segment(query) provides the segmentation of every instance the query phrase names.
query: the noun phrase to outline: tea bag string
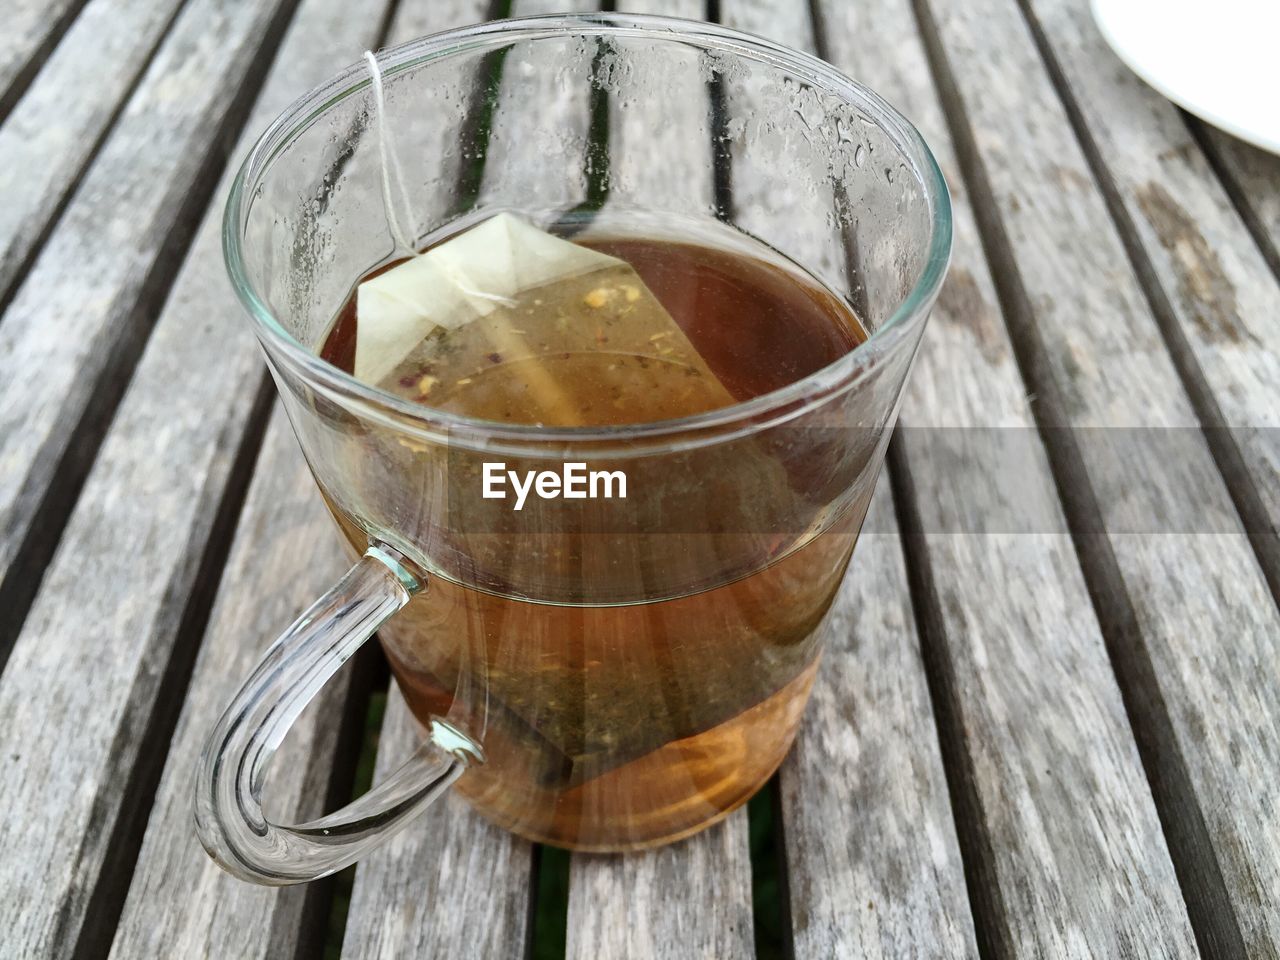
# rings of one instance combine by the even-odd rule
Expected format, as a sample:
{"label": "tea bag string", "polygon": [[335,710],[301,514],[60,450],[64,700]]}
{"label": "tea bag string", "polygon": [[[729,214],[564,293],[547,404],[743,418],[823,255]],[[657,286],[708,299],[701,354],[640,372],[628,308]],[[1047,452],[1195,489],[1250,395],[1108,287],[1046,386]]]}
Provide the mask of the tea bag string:
{"label": "tea bag string", "polygon": [[412,256],[419,254],[415,244],[408,236],[397,213],[397,205],[392,196],[392,177],[399,196],[399,207],[404,210],[412,223],[416,223],[392,134],[386,119],[386,104],[382,72],[373,51],[365,51],[364,58],[369,70],[374,97],[374,121],[377,127],[384,210],[393,239],[399,247],[403,248]]}

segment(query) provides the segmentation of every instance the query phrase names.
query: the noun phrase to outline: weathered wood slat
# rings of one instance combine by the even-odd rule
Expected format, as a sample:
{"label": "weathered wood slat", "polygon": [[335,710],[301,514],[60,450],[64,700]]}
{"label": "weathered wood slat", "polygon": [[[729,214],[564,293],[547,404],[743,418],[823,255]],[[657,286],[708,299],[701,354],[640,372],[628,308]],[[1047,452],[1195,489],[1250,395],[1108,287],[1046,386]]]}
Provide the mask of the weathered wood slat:
{"label": "weathered wood slat", "polygon": [[618,856],[574,855],[571,864],[566,958],[573,960],[644,957],[659,960],[746,958],[754,956],[751,898],[751,868],[745,807],[722,822],[684,841],[649,851]]}
{"label": "weathered wood slat", "polygon": [[976,949],[964,877],[919,649],[899,536],[886,474],[882,478],[833,613],[833,631],[797,743],[780,776],[783,828],[794,955],[799,958],[856,956],[889,960],[904,956],[975,957]]}
{"label": "weathered wood slat", "polygon": [[0,128],[0,195],[6,199],[0,206],[0,302],[53,219],[63,199],[93,153],[124,97],[146,64],[183,0],[138,3],[133,0],[90,0],[35,81]]}
{"label": "weathered wood slat", "polygon": [[[5,895],[6,949],[24,956],[71,951],[85,921],[89,898],[104,875],[119,886],[117,906],[134,852],[127,844],[109,861],[112,838],[142,827],[131,823],[148,791],[130,782],[130,771],[145,758],[150,717],[174,717],[181,692],[164,688],[169,664],[189,664],[199,638],[182,626],[194,591],[209,590],[197,577],[221,516],[233,517],[237,466],[238,452],[264,382],[261,358],[227,283],[220,255],[221,201],[229,184],[229,173],[211,206],[94,466],[0,683],[0,715],[6,719],[5,752],[10,759],[0,792],[9,809],[24,820],[0,829],[0,850],[7,865],[0,883]],[[383,0],[303,0],[249,127],[253,136],[301,91],[356,57],[381,19]],[[136,882],[153,885],[177,845],[193,836],[189,815],[172,808],[158,814]],[[161,922],[157,916],[184,906],[171,901],[151,905],[135,902],[126,923],[157,926],[166,942],[190,943],[203,934],[176,917]],[[199,700],[206,729],[223,704]],[[237,639],[255,652],[270,638],[267,632]],[[226,923],[234,925],[239,907],[221,901]],[[272,620],[270,630],[282,628],[300,606]],[[167,743],[149,744],[162,757]],[[21,891],[42,890],[35,901]],[[111,932],[95,931],[105,944]]]}
{"label": "weathered wood slat", "polygon": [[719,20],[723,25],[760,36],[805,52],[815,53],[815,34],[810,10],[801,4],[790,4],[772,0],[720,0]]}
{"label": "weathered wood slat", "polygon": [[148,332],[158,296],[164,290],[220,166],[229,134],[269,63],[260,53],[274,49],[293,5],[287,0],[191,0],[184,8],[0,322],[0,597],[21,592],[38,572],[39,562],[23,559],[26,552],[45,558],[65,510]]}
{"label": "weathered wood slat", "polygon": [[[1280,285],[1175,107],[1126,69],[1108,48],[1089,13],[1087,0],[1036,0],[1031,4],[1032,28],[1047,45],[1067,97],[1087,127],[1090,145],[1120,208],[1118,218],[1149,284],[1163,292],[1156,305],[1177,327],[1168,333],[1200,417],[1210,426],[1232,428],[1230,439],[1220,430],[1210,437],[1245,521],[1256,530],[1259,558],[1276,593],[1280,595],[1280,380]],[[1222,458],[1239,459],[1239,473]]]}
{"label": "weathered wood slat", "polygon": [[[524,956],[526,949],[533,857],[533,845],[493,826],[469,809],[461,798],[452,795],[425,813],[421,819],[364,858],[357,868],[343,946],[343,957],[359,958],[422,956]],[[448,4],[401,5],[390,33],[393,43],[483,18],[487,4],[473,0]],[[417,745],[422,733],[393,684],[378,746],[375,783],[394,770]]]}
{"label": "weathered wood slat", "polygon": [[[277,409],[270,426],[178,724],[170,744],[168,762],[152,808],[146,834],[112,948],[112,957],[274,957],[294,955],[300,943],[316,940],[315,916],[303,930],[306,898],[321,893],[313,888],[268,889],[237,880],[219,869],[201,848],[192,824],[192,792],[198,757],[210,730],[273,637],[337,579],[346,568],[333,527],[283,413]],[[294,822],[323,814],[351,677],[344,670],[294,728],[272,766],[267,792],[271,815]],[[361,27],[349,24],[352,35]]]}
{"label": "weathered wood slat", "polygon": [[[974,942],[961,862],[923,668],[896,519],[884,476],[833,612],[833,632],[795,750],[781,772],[782,818],[794,953],[799,958],[838,956],[973,956]],[[737,217],[769,239],[780,232],[805,264],[844,262],[838,234],[824,237],[820,229],[835,200],[829,188],[815,196],[799,188],[783,202],[771,183],[752,183],[746,166],[735,162],[731,173]],[[817,42],[806,6],[781,2],[728,2],[721,6],[722,22],[812,52]]]}
{"label": "weathered wood slat", "polygon": [[1241,141],[1198,120],[1193,119],[1189,121],[1200,127],[1210,148],[1215,153],[1224,172],[1234,188],[1235,197],[1245,208],[1255,230],[1262,240],[1273,269],[1280,273],[1280,157]]}
{"label": "weathered wood slat", "polygon": [[[601,958],[749,957],[754,954],[751,902],[751,870],[746,809],[740,809],[719,824],[679,844],[626,856],[575,855],[571,858],[566,955],[574,960]],[[651,209],[664,209],[676,214],[712,209],[714,203],[708,92],[698,80],[696,61],[680,62],[668,58],[658,62],[636,61],[617,73],[623,78],[610,93],[609,157],[612,203],[615,191],[629,204],[632,196]],[[703,14],[701,0],[625,0],[616,5],[620,13],[649,13],[698,18]]]}
{"label": "weathered wood slat", "polygon": [[[410,957],[525,957],[533,859],[532,844],[493,825],[471,810],[460,796],[451,795],[432,808],[416,823],[367,856],[358,866],[341,955],[357,960]],[[393,684],[379,742],[375,783],[393,771],[418,745],[422,732]]]}
{"label": "weathered wood slat", "polygon": [[5,8],[5,30],[0,35],[0,117],[4,116],[31,78],[40,68],[44,59],[84,4],[84,0],[12,0]]}
{"label": "weathered wood slat", "polygon": [[[1036,394],[1039,424],[1074,428],[1050,431],[1048,447],[1097,609],[1122,685],[1198,941],[1208,951],[1276,957],[1280,947],[1272,902],[1280,884],[1280,805],[1274,773],[1280,762],[1274,730],[1280,711],[1280,690],[1270,681],[1280,654],[1280,615],[1198,426],[1195,416],[1090,169],[1014,0],[979,0],[960,8],[918,5],[967,169],[1016,351]],[[1176,456],[1165,444],[1176,435]]]}
{"label": "weathered wood slat", "polygon": [[[984,259],[974,218],[910,9],[902,2],[868,13],[829,1],[821,6],[832,61],[906,111],[926,137],[952,185],[955,241],[952,267],[909,383],[899,436],[898,491],[918,520],[912,553],[939,713],[964,830],[981,936],[1001,954],[1108,955],[1130,939],[1177,957],[1195,951],[1177,883],[1106,651],[1028,403]],[[1006,506],[1014,502],[1032,526],[1009,530]],[[997,435],[1016,438],[1002,448]]]}

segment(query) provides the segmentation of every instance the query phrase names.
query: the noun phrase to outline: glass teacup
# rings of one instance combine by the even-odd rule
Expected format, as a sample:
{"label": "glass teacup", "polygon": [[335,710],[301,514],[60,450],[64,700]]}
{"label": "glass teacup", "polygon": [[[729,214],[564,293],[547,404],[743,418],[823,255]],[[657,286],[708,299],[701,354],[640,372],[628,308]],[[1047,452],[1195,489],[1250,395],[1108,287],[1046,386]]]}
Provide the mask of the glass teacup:
{"label": "glass teacup", "polygon": [[[712,824],[749,798],[777,768],[795,735],[819,662],[830,608],[868,506],[914,352],[946,270],[951,239],[947,187],[915,129],[878,97],[814,58],[711,24],[607,14],[496,22],[423,39],[380,53],[388,123],[403,169],[414,245],[423,248],[498,213],[514,213],[563,237],[624,232],[743,239],[765,247],[847,303],[867,332],[866,341],[827,366],[778,389],[695,416],[607,427],[498,423],[415,403],[362,382],[316,355],[355,282],[397,253],[388,221],[369,73],[359,64],[294,104],[261,138],[239,174],[226,212],[225,253],[234,285],[254,324],[307,461],[356,561],[350,572],[276,641],[217,726],[204,753],[197,792],[197,828],[210,855],[237,876],[273,885],[317,878],[351,863],[453,784],[486,816],[527,838],[577,849],[615,852],[670,842]],[[317,689],[376,631],[425,736],[421,748],[396,774],[345,809],[307,825],[273,825],[262,814],[261,792],[271,754]],[[563,471],[567,463],[627,477],[626,500],[540,503],[527,513],[503,512],[478,494],[486,463],[510,469]],[[635,136],[636,119],[679,114],[681,135]],[[680,177],[642,174],[691,169],[713,189],[692,198]]]}

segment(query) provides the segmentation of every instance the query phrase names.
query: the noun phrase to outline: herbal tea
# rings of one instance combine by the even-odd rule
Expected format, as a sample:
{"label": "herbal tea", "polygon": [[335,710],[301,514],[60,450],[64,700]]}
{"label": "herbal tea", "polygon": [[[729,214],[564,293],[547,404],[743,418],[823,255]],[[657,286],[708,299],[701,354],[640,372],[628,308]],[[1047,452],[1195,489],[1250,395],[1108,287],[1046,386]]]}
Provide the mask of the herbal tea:
{"label": "herbal tea", "polygon": [[[855,347],[865,336],[848,307],[827,292],[779,266],[735,252],[671,241],[608,238],[583,240],[579,245],[607,256],[604,264],[574,277],[531,288],[492,306],[490,313],[450,330],[437,325],[395,365],[378,364],[372,377],[360,371],[356,353],[359,325],[356,298],[348,303],[322,349],[322,358],[400,396],[443,410],[496,421],[562,426],[602,426],[670,419],[704,412],[777,389],[820,369]],[[383,275],[405,261],[378,270]]]}
{"label": "herbal tea", "polygon": [[[825,620],[871,496],[853,483],[873,454],[856,442],[784,438],[632,458],[613,454],[592,466],[627,474],[627,497],[578,503],[530,498],[519,513],[481,502],[483,455],[449,454],[443,471],[436,452],[407,445],[367,453],[395,461],[379,482],[403,485],[402,513],[432,548],[430,586],[379,632],[401,689],[419,720],[446,715],[482,743],[487,762],[469,769],[457,785],[490,819],[531,839],[584,850],[624,850],[667,842],[707,825],[746,800],[785,756],[812,683]],[[723,246],[630,236],[590,236],[572,244],[505,222],[470,254],[510,259],[480,278],[457,239],[369,274],[340,313],[321,350],[322,358],[401,397],[440,410],[493,421],[561,427],[612,426],[678,418],[713,410],[784,387],[849,353],[866,336],[847,304],[765,248],[746,250],[739,235]],[[327,499],[356,551],[368,544],[355,509]],[[438,518],[441,484],[448,486],[449,531]],[[507,235],[519,249],[502,252]]]}

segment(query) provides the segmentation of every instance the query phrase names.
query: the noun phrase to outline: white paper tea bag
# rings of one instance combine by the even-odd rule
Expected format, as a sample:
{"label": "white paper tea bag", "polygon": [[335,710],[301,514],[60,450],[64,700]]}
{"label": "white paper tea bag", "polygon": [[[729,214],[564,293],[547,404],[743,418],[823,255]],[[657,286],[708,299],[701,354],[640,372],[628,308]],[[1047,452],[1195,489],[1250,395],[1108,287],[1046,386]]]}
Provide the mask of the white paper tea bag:
{"label": "white paper tea bag", "polygon": [[[678,326],[628,263],[555,237],[511,215],[501,214],[358,285],[355,377],[419,402],[485,419],[563,426],[597,425],[659,420],[726,406],[734,401]],[[373,89],[385,213],[398,247],[414,254],[415,247],[400,218],[416,223],[387,118],[382,74],[374,54],[365,52]]]}
{"label": "white paper tea bag", "polygon": [[660,420],[724,406],[734,401],[676,323],[627,262],[553,236],[509,214],[501,214],[358,285],[355,376],[406,398],[484,419],[569,426]]}
{"label": "white paper tea bag", "polygon": [[380,382],[434,330],[451,331],[502,306],[513,306],[520,293],[565,278],[619,265],[621,261],[554,237],[505,212],[496,216],[421,255],[411,258],[388,271],[359,285],[357,292],[358,338],[354,375],[372,384]]}

